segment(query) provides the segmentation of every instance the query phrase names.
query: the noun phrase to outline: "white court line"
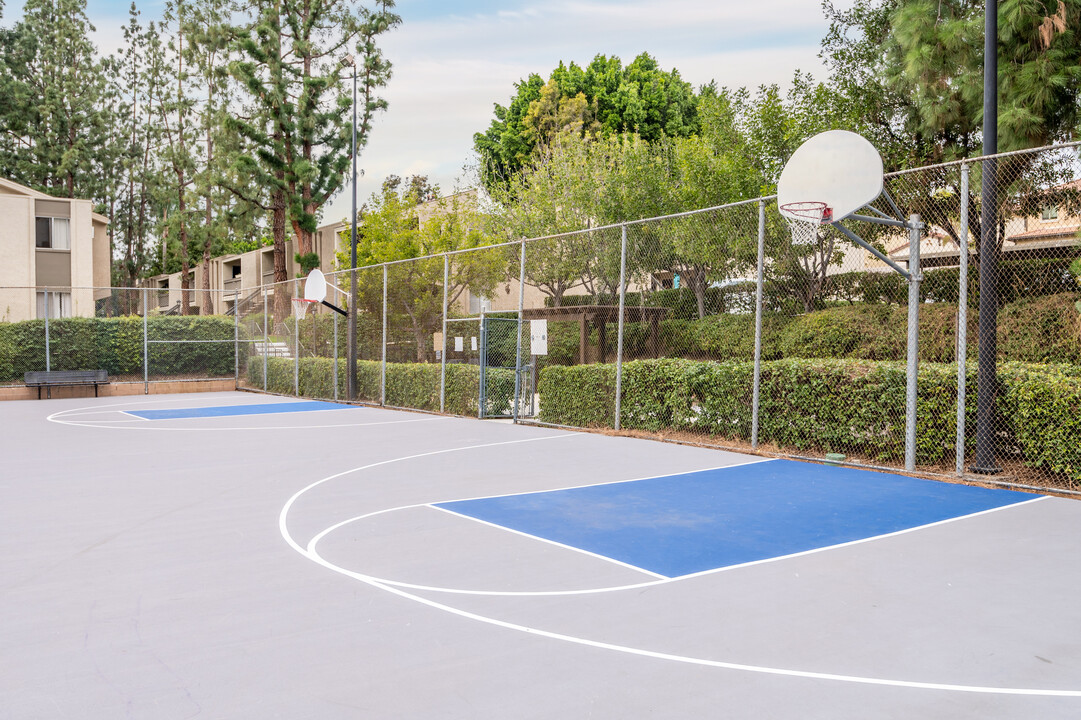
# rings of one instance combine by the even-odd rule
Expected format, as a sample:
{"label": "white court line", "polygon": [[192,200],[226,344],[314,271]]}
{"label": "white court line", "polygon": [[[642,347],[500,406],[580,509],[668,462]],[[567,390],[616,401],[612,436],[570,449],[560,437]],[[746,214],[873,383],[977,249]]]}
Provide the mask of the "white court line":
{"label": "white court line", "polygon": [[[365,577],[380,583],[416,590],[465,595],[511,597],[549,597],[608,593],[657,586],[810,555],[877,541],[1004,510],[1013,507],[1048,499],[1046,495],[1028,500],[929,523],[892,532],[787,554],[671,577],[664,576],[624,562],[476,518],[438,507],[433,504],[421,503],[376,511],[339,522],[321,531],[308,543],[307,550],[318,557],[317,545],[328,535],[346,525],[388,513],[421,507],[430,507],[472,521],[597,558],[654,576],[657,580],[618,586],[555,591],[512,591],[452,588],[411,583],[365,574]],[[574,487],[591,487],[615,483],[599,483]],[[741,466],[754,463],[743,463],[714,469]],[[484,496],[476,499],[507,496]]]}
{"label": "white court line", "polygon": [[286,543],[299,554],[328,569],[394,595],[458,616],[494,626],[584,646],[624,653],[632,655],[708,667],[779,676],[879,686],[982,694],[1081,698],[1081,690],[1064,690],[1033,688],[1017,688],[924,682],[839,674],[721,661],[660,652],[588,639],[510,622],[474,613],[414,594],[395,586],[330,563],[311,550],[303,548],[288,531],[288,512],[299,498],[312,489],[331,480],[348,474],[402,461],[459,451],[484,448],[566,436],[547,436],[540,438],[475,445],[430,452],[383,461],[341,472],[310,484],[290,497],[279,514],[279,531]]}
{"label": "white court line", "polygon": [[[79,420],[69,420],[62,417],[69,415],[77,418],[81,415],[96,415],[105,412],[102,408],[115,408],[186,402],[184,398],[148,401],[143,403],[129,401],[92,406],[87,406],[59,411],[48,416],[46,420],[53,423],[78,427],[87,427],[124,430],[187,431],[208,431],[212,432],[243,431],[302,430],[401,424],[419,422],[428,422],[455,419],[442,416],[431,416],[413,417],[401,420],[385,420],[370,422],[295,425],[239,426],[223,426],[207,425],[195,427],[181,427],[170,425],[158,425],[156,421],[139,418],[148,424],[136,423],[129,420],[103,421]],[[343,409],[362,411],[376,409],[356,406],[343,406]],[[179,419],[192,419],[205,420],[209,418],[170,418],[170,420]],[[129,411],[121,410],[110,411],[130,415]],[[195,405],[195,407],[217,407],[214,405]],[[291,413],[269,413],[282,415]],[[255,405],[262,403],[241,403]],[[333,410],[318,412],[335,412]]]}
{"label": "white court line", "polygon": [[440,507],[430,503],[427,507],[444,512],[453,516],[524,537],[594,558],[599,559],[664,580],[669,580],[669,577],[613,558],[536,535],[467,515],[445,508]]}

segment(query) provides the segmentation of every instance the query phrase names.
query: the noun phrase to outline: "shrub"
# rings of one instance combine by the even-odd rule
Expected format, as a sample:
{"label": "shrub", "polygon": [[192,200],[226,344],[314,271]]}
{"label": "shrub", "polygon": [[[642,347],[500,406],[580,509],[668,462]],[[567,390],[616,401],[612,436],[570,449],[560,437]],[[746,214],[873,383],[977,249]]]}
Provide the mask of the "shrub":
{"label": "shrub", "polygon": [[1063,293],[1056,295],[1021,299],[1002,308],[998,318],[998,355],[1000,359],[1042,363],[1068,363],[1081,364],[1081,317],[1074,306],[1078,296],[1073,293]]}
{"label": "shrub", "polygon": [[[104,369],[113,377],[143,376],[143,318],[127,316],[115,318],[68,318],[51,320],[49,324],[49,368],[56,370]],[[157,341],[178,340],[203,340],[211,342],[152,342],[148,347],[150,374],[155,377],[185,376],[232,376],[235,368],[234,320],[223,317],[169,317],[148,317],[146,324],[149,339]],[[0,382],[20,381],[26,371],[45,369],[45,320],[0,324]],[[242,370],[250,349],[246,328],[239,332]]]}
{"label": "shrub", "polygon": [[[390,406],[432,411],[440,411],[439,394],[441,368],[439,364],[415,363],[388,363],[386,367],[386,404]],[[294,395],[294,371],[299,381],[299,396],[328,399],[334,397],[334,361],[329,358],[303,358],[297,363],[287,358],[268,358],[266,390],[287,395]],[[479,369],[476,365],[447,363],[444,412],[475,417],[478,413],[479,391]],[[357,399],[364,402],[380,403],[381,361],[358,360],[357,365]],[[514,385],[514,370],[488,369],[490,411],[508,408]],[[263,387],[262,361],[249,364],[247,375],[249,384],[255,387]],[[346,398],[346,361],[338,360],[338,399]]]}
{"label": "shrub", "polygon": [[[837,452],[862,455],[878,461],[897,460],[904,456],[907,377],[904,363],[825,359],[786,359],[762,363],[759,440],[806,452]],[[733,439],[750,440],[753,368],[750,362],[713,363],[666,359],[624,363],[621,423],[624,428],[700,432]],[[1008,363],[1000,371],[1002,386],[997,409],[1007,445],[1014,446],[1027,465],[1045,468],[1073,479],[1081,479],[1081,368]],[[610,427],[614,426],[615,368],[611,364],[544,368],[540,380],[542,421],[581,427]],[[944,462],[952,456],[956,433],[957,366],[950,364],[923,363],[918,378],[916,460],[921,464]],[[975,428],[976,362],[966,367],[967,408],[966,427]],[[966,435],[969,448],[974,441],[974,431]]]}
{"label": "shrub", "polygon": [[[755,317],[752,313],[741,315],[720,315],[707,317],[695,323],[695,330],[697,346],[704,357],[722,360],[753,360],[754,353]],[[784,328],[792,321],[791,317],[771,313],[763,316],[762,358],[767,360],[780,358],[782,354],[780,339]]]}

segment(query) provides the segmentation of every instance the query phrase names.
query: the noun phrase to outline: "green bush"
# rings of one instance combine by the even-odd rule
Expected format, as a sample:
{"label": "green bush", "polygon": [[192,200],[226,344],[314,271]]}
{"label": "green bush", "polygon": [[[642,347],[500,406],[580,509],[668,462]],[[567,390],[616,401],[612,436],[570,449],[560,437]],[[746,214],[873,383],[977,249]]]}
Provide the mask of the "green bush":
{"label": "green bush", "polygon": [[1078,298],[1077,293],[1063,293],[1056,295],[1021,299],[1002,308],[998,318],[998,355],[999,359],[1041,363],[1066,363],[1081,364],[1081,317],[1074,305]]}
{"label": "green bush", "polygon": [[[49,368],[55,370],[79,370],[104,369],[113,377],[141,377],[143,373],[143,318],[127,316],[115,318],[63,318],[49,321]],[[147,338],[156,341],[179,340],[205,340],[214,342],[152,343],[148,345],[150,375],[154,377],[189,376],[232,376],[235,368],[234,320],[223,317],[167,317],[147,318]],[[0,382],[21,382],[24,372],[46,369],[44,319],[0,324]],[[242,371],[250,348],[246,329],[240,329]]]}
{"label": "green bush", "polygon": [[[804,452],[837,452],[864,456],[879,461],[895,461],[904,457],[907,373],[903,363],[824,359],[785,359],[762,363],[759,440]],[[753,362],[716,363],[665,359],[624,363],[621,427],[657,431],[688,431],[735,439],[750,440]],[[1000,369],[1001,391],[997,407],[1006,445],[1016,449],[1027,465],[1045,468],[1074,480],[1081,479],[1081,368],[1008,363]],[[614,427],[615,369],[611,364],[544,368],[540,375],[541,420],[578,427]],[[956,434],[957,366],[951,364],[923,363],[918,378],[916,460],[922,465],[946,462],[952,457]],[[976,362],[966,367],[966,427],[975,428]],[[966,435],[969,450],[974,440],[974,431]]]}
{"label": "green bush", "polygon": [[[694,323],[697,345],[703,357],[721,360],[753,360],[754,352],[755,318],[754,314],[710,316]],[[785,327],[792,321],[791,317],[772,313],[763,316],[762,358],[768,360],[782,357],[781,338]]]}
{"label": "green bush", "polygon": [[[439,364],[415,363],[388,363],[386,375],[386,404],[390,406],[432,411],[440,411],[439,394],[441,368]],[[267,391],[287,395],[294,395],[294,371],[299,381],[299,396],[328,399],[334,397],[334,361],[329,358],[303,358],[296,364],[289,358],[267,358]],[[479,367],[471,364],[447,363],[444,412],[475,417],[478,413],[479,393]],[[381,362],[361,360],[357,362],[357,397],[361,402],[380,403]],[[514,385],[514,370],[488,369],[490,411],[508,408]],[[247,378],[250,385],[263,388],[263,362],[251,362],[248,368]],[[346,361],[338,360],[338,399],[346,398]]]}

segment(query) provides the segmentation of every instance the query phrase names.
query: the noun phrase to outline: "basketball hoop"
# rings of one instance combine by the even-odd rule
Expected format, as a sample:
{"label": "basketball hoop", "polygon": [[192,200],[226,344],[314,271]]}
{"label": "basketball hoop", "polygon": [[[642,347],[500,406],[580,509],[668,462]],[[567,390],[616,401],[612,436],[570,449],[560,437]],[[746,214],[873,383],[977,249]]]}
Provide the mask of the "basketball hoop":
{"label": "basketball hoop", "polygon": [[294,313],[298,321],[304,319],[309,308],[317,303],[316,301],[303,298],[293,298],[292,302]]}
{"label": "basketball hoop", "polygon": [[802,246],[813,244],[817,241],[819,227],[823,224],[832,222],[832,210],[825,202],[813,201],[802,201],[785,204],[778,206],[790,227],[793,245]]}

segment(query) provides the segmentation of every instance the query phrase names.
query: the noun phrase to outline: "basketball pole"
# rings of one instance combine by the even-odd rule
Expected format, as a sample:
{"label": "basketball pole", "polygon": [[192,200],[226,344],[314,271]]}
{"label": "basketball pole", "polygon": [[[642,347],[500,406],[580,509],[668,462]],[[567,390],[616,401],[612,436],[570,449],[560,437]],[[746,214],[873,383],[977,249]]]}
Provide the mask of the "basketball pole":
{"label": "basketball pole", "polygon": [[357,275],[356,271],[357,261],[357,178],[356,159],[357,155],[356,140],[356,111],[357,77],[355,60],[352,55],[347,55],[343,62],[353,67],[352,110],[352,138],[351,145],[352,167],[351,192],[351,227],[350,260],[351,275],[350,286],[350,305],[348,317],[347,344],[346,396],[348,401],[356,401],[356,364],[357,360],[356,319],[358,300]]}
{"label": "basketball pole", "polygon": [[915,470],[916,456],[918,381],[918,361],[919,299],[921,275],[920,260],[920,248],[923,224],[918,214],[912,214],[908,223],[909,233],[908,296],[906,397],[906,418],[905,469],[910,472]]}
{"label": "basketball pole", "polygon": [[[981,203],[981,237],[979,249],[979,316],[976,451],[975,461],[970,470],[980,474],[998,474],[1002,469],[996,466],[996,454],[994,432],[994,410],[997,391],[997,277],[998,254],[997,231],[997,160],[993,157],[984,161],[982,172]],[[997,154],[997,0],[986,0],[985,11],[983,155]]]}

